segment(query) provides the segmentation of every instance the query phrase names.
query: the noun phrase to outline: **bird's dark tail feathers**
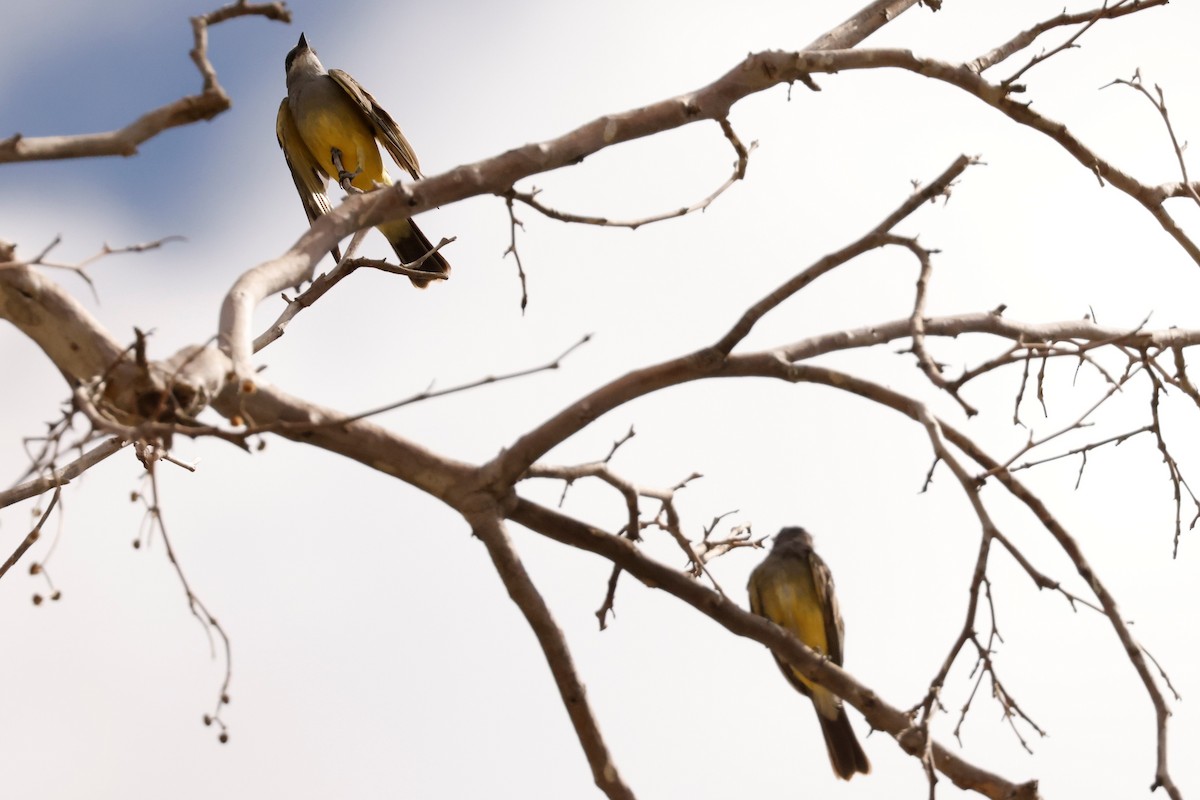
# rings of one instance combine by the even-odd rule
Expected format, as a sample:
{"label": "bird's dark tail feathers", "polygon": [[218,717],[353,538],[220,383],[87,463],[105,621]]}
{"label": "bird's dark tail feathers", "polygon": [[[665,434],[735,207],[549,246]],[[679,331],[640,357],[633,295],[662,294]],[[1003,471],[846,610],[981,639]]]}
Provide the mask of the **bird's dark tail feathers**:
{"label": "bird's dark tail feathers", "polygon": [[[380,226],[380,231],[385,235],[402,262],[408,264],[417,261],[434,247],[412,220],[406,220],[399,223],[392,223]],[[425,259],[417,268],[422,271],[448,276],[451,270],[450,265],[439,251]],[[419,288],[425,288],[433,279],[410,276],[413,285]]]}
{"label": "bird's dark tail feathers", "polygon": [[839,707],[837,717],[831,720],[817,713],[826,744],[830,761],[836,775],[841,779],[849,780],[857,773],[870,773],[870,764],[858,741],[844,709]]}

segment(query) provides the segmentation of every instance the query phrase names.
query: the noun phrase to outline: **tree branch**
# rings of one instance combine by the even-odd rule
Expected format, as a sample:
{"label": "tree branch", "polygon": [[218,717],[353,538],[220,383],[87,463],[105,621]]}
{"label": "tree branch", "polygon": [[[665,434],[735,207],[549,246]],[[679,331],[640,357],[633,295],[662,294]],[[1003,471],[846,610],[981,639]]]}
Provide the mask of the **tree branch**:
{"label": "tree branch", "polygon": [[489,503],[465,515],[475,535],[482,540],[510,597],[524,615],[538,641],[549,666],[564,705],[590,766],[595,783],[611,800],[632,800],[635,796],[621,778],[601,734],[564,637],[545,602],[526,571],[505,529],[494,504]]}
{"label": "tree branch", "polygon": [[1053,18],[1044,21],[1018,34],[1011,39],[972,61],[967,62],[968,67],[977,72],[982,72],[998,64],[1029,46],[1043,34],[1058,27],[1089,23],[1099,19],[1111,19],[1138,12],[1152,6],[1166,5],[1170,0],[1138,0],[1134,3],[1120,2],[1113,6],[1104,5],[1100,8],[1072,14],[1064,12]]}
{"label": "tree branch", "polygon": [[0,492],[0,509],[67,484],[93,466],[127,446],[129,442],[114,437],[109,439],[82,455],[72,463],[52,471],[41,477],[33,479],[7,490]]}
{"label": "tree branch", "polygon": [[217,75],[207,56],[207,26],[236,17],[254,15],[285,22],[291,22],[291,16],[284,3],[252,4],[240,1],[192,19],[194,46],[191,55],[203,78],[204,86],[201,94],[184,97],[146,113],[121,129],[107,132],[67,136],[25,137],[18,133],[0,141],[0,163],[110,156],[133,156],[142,143],[170,128],[210,119],[230,108],[231,100],[217,81]]}

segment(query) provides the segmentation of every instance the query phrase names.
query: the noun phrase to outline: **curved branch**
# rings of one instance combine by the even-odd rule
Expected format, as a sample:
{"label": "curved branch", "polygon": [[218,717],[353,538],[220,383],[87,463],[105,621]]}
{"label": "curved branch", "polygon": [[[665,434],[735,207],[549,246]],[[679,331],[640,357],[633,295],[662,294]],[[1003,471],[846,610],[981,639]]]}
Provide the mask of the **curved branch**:
{"label": "curved branch", "polygon": [[511,188],[504,196],[510,208],[514,199],[521,202],[548,218],[563,222],[604,227],[626,228],[634,230],[643,226],[706,211],[715,201],[738,181],[744,180],[750,154],[757,146],[757,142],[752,142],[748,147],[742,144],[726,118],[718,121],[726,138],[734,149],[737,156],[732,173],[723,183],[703,199],[687,206],[632,220],[623,220],[583,215],[558,210],[542,203],[537,196],[541,191],[536,189],[526,192]]}
{"label": "curved branch", "polygon": [[235,17],[254,15],[285,22],[291,22],[291,16],[283,2],[264,4],[248,4],[243,0],[192,19],[194,44],[191,56],[204,80],[203,91],[197,95],[186,96],[146,113],[121,129],[107,132],[66,136],[24,137],[18,133],[0,141],[0,163],[110,156],[133,156],[142,143],[170,128],[210,119],[230,108],[231,100],[217,81],[216,73],[207,56],[207,26]]}
{"label": "curved branch", "polygon": [[125,355],[126,348],[114,339],[87,309],[57,283],[32,267],[22,265],[0,269],[0,318],[8,320],[33,341],[71,382],[84,381],[104,373]]}
{"label": "curved branch", "polygon": [[860,239],[835,252],[823,257],[811,266],[777,288],[746,311],[733,327],[711,348],[722,355],[728,355],[737,344],[745,338],[760,319],[787,299],[800,291],[823,275],[871,250],[888,245],[908,246],[908,242],[889,235],[890,231],[900,222],[926,203],[946,194],[950,186],[974,160],[962,154],[938,178],[916,191],[898,208]]}

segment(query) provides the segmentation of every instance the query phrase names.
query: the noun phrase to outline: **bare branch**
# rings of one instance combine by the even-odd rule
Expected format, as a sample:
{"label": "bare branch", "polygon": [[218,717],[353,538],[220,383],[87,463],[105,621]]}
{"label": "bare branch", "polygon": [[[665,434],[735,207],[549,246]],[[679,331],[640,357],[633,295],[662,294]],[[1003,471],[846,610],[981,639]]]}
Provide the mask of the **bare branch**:
{"label": "bare branch", "polygon": [[1126,7],[1133,11],[1142,10],[1143,6],[1134,3],[1130,5],[1130,0],[1118,0],[1111,9],[1106,6],[1096,10],[1090,19],[1077,31],[1063,43],[1046,52],[1040,53],[1031,58],[1029,62],[1008,78],[1004,79],[1001,84],[1007,87],[1015,87],[1017,81],[1023,74],[1061,52],[1076,47],[1076,42],[1094,25],[1100,20],[1106,17],[1110,11]]}
{"label": "bare branch", "polygon": [[[510,207],[513,200],[518,200],[547,217],[563,222],[597,226],[636,229],[645,225],[681,217],[697,212],[703,212],[719,197],[737,182],[744,179],[750,154],[758,145],[753,141],[748,148],[742,144],[727,119],[723,118],[718,121],[726,138],[734,148],[737,155],[733,173],[724,183],[703,199],[691,205],[667,212],[632,220],[615,220],[604,217],[586,216],[560,211],[545,205],[536,198],[540,191],[521,192],[512,187],[504,196]],[[516,252],[511,245],[508,252]]]}
{"label": "bare branch", "polygon": [[797,293],[823,275],[866,252],[887,245],[902,245],[908,241],[890,235],[891,230],[925,203],[945,194],[954,180],[974,161],[964,155],[959,157],[940,176],[928,185],[917,190],[879,224],[858,240],[834,253],[827,255],[777,288],[749,309],[721,339],[711,347],[716,354],[726,355],[747,336],[757,321],[790,297]]}
{"label": "bare branch", "polygon": [[[707,569],[707,559],[701,557],[683,531],[675,500],[675,493],[701,475],[694,473],[669,489],[663,490],[639,486],[617,475],[607,464],[616,450],[634,434],[632,428],[627,435],[613,444],[612,448],[603,461],[571,466],[532,465],[522,478],[541,478],[565,481],[559,505],[563,506],[568,488],[576,481],[585,478],[595,478],[615,488],[624,498],[628,521],[617,533],[633,541],[640,541],[642,529],[654,527],[668,533],[688,558],[688,572],[694,577],[706,576],[717,591],[724,594],[715,578]],[[599,615],[602,630],[606,627],[606,613],[612,609],[617,575],[614,571],[607,597]],[[650,520],[643,522],[641,518],[640,498],[655,500],[659,503],[658,513]],[[725,549],[732,549],[736,544],[730,541]]]}
{"label": "bare branch", "polygon": [[[853,16],[819,37],[804,48],[808,50],[848,49],[859,44],[872,34],[910,8],[919,4],[922,0],[874,0]],[[933,10],[937,10],[937,6],[927,2]]]}
{"label": "bare branch", "polygon": [[[226,631],[191,587],[184,573],[168,535],[160,499],[156,468],[157,462],[162,459],[165,452],[160,446],[138,443],[138,456],[146,468],[151,490],[149,499],[143,494],[135,495],[145,506],[150,531],[158,530],[169,560],[184,591],[190,612],[201,625],[209,641],[213,657],[217,655],[213,633],[221,642],[225,668],[223,681],[219,691],[214,714],[204,716],[204,725],[218,724],[219,729],[218,740],[222,743],[228,742],[228,730],[221,717],[222,710],[229,702],[229,689],[232,677],[231,643]],[[135,543],[135,547],[141,547],[140,537]]]}
{"label": "bare branch", "polygon": [[512,255],[516,263],[521,290],[521,298],[520,307],[523,315],[528,304],[527,278],[517,245],[517,228],[524,230],[524,224],[515,216],[514,200],[513,196],[507,196],[505,200],[510,220],[510,243],[503,256]]}
{"label": "bare branch", "polygon": [[1076,612],[1080,605],[1102,614],[1104,613],[1103,609],[1090,601],[1066,590],[1059,582],[1051,579],[1035,568],[1019,549],[1014,546],[1007,537],[998,531],[994,535],[995,540],[1004,546],[1040,590],[1048,589],[1060,593]]}
{"label": "bare branch", "polygon": [[441,238],[438,244],[425,254],[410,264],[394,265],[382,260],[351,258],[355,245],[351,244],[346,255],[330,273],[323,274],[314,279],[310,287],[294,299],[284,298],[287,305],[275,322],[263,333],[254,340],[253,346],[255,354],[283,335],[289,322],[303,310],[310,307],[343,279],[360,267],[368,267],[391,273],[437,280],[443,280],[448,276],[438,273],[430,273],[418,269],[422,263],[445,246],[455,241],[457,237]]}
{"label": "bare branch", "polygon": [[[1027,460],[1016,466],[1011,466],[1011,461],[1004,465],[1005,468],[1015,472],[1052,462],[1060,459],[1076,455],[1085,456],[1090,452],[1110,444],[1120,445],[1125,441],[1138,435],[1152,430],[1151,426],[1147,425],[1140,428],[1075,447],[1063,452],[1037,459]],[[1076,488],[1080,485],[1077,481]]]}
{"label": "bare branch", "polygon": [[61,487],[56,487],[49,503],[36,524],[5,562],[0,567],[0,579],[5,575],[40,537],[41,531],[49,516],[58,502],[61,492]]}
{"label": "bare branch", "polygon": [[230,107],[230,99],[218,82],[215,70],[207,58],[207,26],[236,17],[253,15],[290,23],[291,17],[283,2],[260,4],[236,2],[208,14],[193,18],[194,47],[191,53],[205,83],[201,94],[184,97],[148,112],[121,129],[102,133],[27,138],[18,133],[0,141],[0,163],[136,154],[142,143],[167,129],[213,118]]}
{"label": "bare branch", "polygon": [[[974,668],[980,681],[985,674],[990,677],[995,697],[1023,747],[1030,750],[1016,724],[1020,718],[1041,735],[1046,735],[1019,707],[1004,688],[996,672],[992,656],[995,642],[999,637],[994,605],[986,572],[991,541],[998,537],[999,531],[987,510],[979,493],[979,483],[958,460],[945,441],[941,425],[924,404],[912,403],[917,420],[926,430],[937,459],[948,466],[960,485],[979,521],[981,529],[980,545],[968,592],[968,603],[963,626],[941,667],[930,684],[926,697],[917,707],[921,710],[920,723],[926,735],[933,714],[940,706],[940,697],[947,677],[962,648],[969,642],[975,646],[977,659]],[[986,644],[981,644],[975,629],[981,588],[985,590],[991,621],[991,630]],[[960,732],[974,694],[974,688],[961,710],[955,733],[961,744]]]}
{"label": "bare branch", "polygon": [[105,372],[125,356],[125,348],[108,333],[86,308],[57,284],[38,270],[27,266],[0,269],[0,317],[10,321],[36,344],[54,363],[57,368],[72,380],[87,380]]}
{"label": "bare branch", "polygon": [[705,529],[702,541],[693,548],[702,562],[707,563],[736,549],[747,547],[753,549],[761,549],[768,537],[764,536],[755,539],[750,524],[734,526],[726,538],[722,539],[713,539],[712,535],[720,521],[725,517],[738,512],[734,511],[716,517]]}
{"label": "bare branch", "polygon": [[524,615],[537,639],[553,675],[564,705],[589,763],[595,783],[607,797],[617,800],[633,800],[634,794],[621,778],[600,732],[565,639],[544,600],[525,569],[495,508],[477,510],[467,515],[475,535],[482,540],[509,595]]}
{"label": "bare branch", "polygon": [[457,237],[447,238],[443,237],[438,244],[419,258],[410,263],[394,265],[385,260],[364,258],[353,259],[353,267],[366,267],[393,274],[414,277],[419,277],[431,280],[443,281],[448,279],[448,275],[420,270],[419,265],[447,245],[456,241]]}
{"label": "bare branch", "polygon": [[67,484],[93,466],[127,446],[128,442],[118,438],[111,438],[81,456],[75,461],[63,467],[51,471],[46,475],[26,482],[7,490],[0,492],[0,509]]}
{"label": "bare branch", "polygon": [[160,248],[170,241],[183,240],[178,236],[169,236],[156,241],[114,248],[105,243],[99,252],[75,264],[67,264],[48,260],[49,253],[62,241],[61,236],[57,236],[33,259],[28,261],[12,260],[0,260],[0,270],[37,266],[66,270],[75,274],[87,284],[95,300],[99,303],[99,297],[95,285],[85,267],[109,255],[127,253],[138,253]]}
{"label": "bare branch", "polygon": [[1192,183],[1189,176],[1183,146],[1178,139],[1171,121],[1165,99],[1165,94],[1159,85],[1155,85],[1155,96],[1151,95],[1142,82],[1140,72],[1136,72],[1134,78],[1130,80],[1116,79],[1109,85],[1122,85],[1133,89],[1143,95],[1154,107],[1161,117],[1167,132],[1180,169],[1181,179],[1180,186],[1185,194],[1196,203],[1200,205],[1200,193]]}
{"label": "bare branch", "polygon": [[560,368],[562,361],[577,349],[590,342],[591,334],[584,336],[550,361],[537,366],[521,369],[495,376],[490,375],[471,381],[441,389],[430,388],[398,401],[351,415],[326,420],[319,423],[305,423],[297,424],[277,422],[261,425],[252,425],[246,430],[246,435],[270,432],[280,432],[289,428],[294,431],[310,430],[317,425],[339,425],[365,419],[403,407],[427,400],[463,392],[483,386],[512,380],[542,372],[555,370]]}
{"label": "bare branch", "polygon": [[1042,22],[1019,34],[985,54],[967,63],[968,67],[977,72],[982,72],[1001,62],[1030,45],[1043,34],[1054,28],[1093,22],[1100,19],[1112,19],[1141,11],[1154,6],[1166,5],[1170,0],[1139,0],[1132,4],[1120,2],[1112,6],[1105,5],[1100,8],[1072,14],[1064,12],[1053,18]]}
{"label": "bare branch", "polygon": [[932,359],[925,346],[925,307],[929,282],[932,275],[932,252],[918,245],[915,240],[910,239],[899,242],[910,250],[919,261],[920,267],[911,319],[913,351],[917,357],[919,366],[933,385],[946,392],[957,401],[967,416],[971,417],[979,412],[961,397],[956,383],[945,379],[941,366]]}

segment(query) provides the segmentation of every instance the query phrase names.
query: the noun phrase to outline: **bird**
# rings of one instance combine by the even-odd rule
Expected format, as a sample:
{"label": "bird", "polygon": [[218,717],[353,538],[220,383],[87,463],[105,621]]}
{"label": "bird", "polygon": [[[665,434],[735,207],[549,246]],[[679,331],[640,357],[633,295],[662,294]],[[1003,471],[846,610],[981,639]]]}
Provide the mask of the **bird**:
{"label": "bird", "polygon": [[[325,192],[328,178],[340,183],[348,178],[351,185],[364,192],[393,183],[384,167],[377,140],[397,164],[416,180],[422,177],[417,157],[395,121],[357,81],[341,69],[326,70],[302,33],[297,44],[285,57],[287,95],[279,105],[276,128],[277,138],[310,222],[333,209]],[[415,262],[433,249],[431,243],[411,219],[382,223],[378,227],[404,264]],[[451,266],[438,251],[415,267],[421,271],[447,276]],[[422,289],[434,279],[410,275],[413,284]],[[331,251],[336,261],[342,260],[337,246]]]}
{"label": "bird", "polygon": [[[785,527],[775,536],[771,552],[751,573],[748,583],[751,610],[789,631],[808,646],[839,666],[843,663],[843,624],[829,568],[815,552],[811,535],[802,527]],[[776,661],[784,676],[797,691],[811,699],[816,711],[834,773],[841,779],[848,780],[858,773],[870,773],[870,764],[856,737],[840,698],[825,688],[815,684],[777,655]]]}

